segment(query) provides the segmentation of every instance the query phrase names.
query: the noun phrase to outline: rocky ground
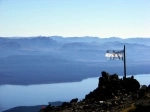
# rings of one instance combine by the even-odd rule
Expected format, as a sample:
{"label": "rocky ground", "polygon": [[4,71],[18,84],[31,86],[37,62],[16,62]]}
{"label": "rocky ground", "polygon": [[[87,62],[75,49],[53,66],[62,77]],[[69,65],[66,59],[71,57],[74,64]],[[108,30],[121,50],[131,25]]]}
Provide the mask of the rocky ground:
{"label": "rocky ground", "polygon": [[123,77],[123,79],[119,79],[118,75],[117,74],[109,75],[106,71],[105,73],[103,70],[102,75],[99,79],[98,87],[94,90],[88,94],[87,94],[83,100],[79,101],[78,100],[77,98],[73,99],[69,102],[62,102],[64,103],[60,106],[53,106],[49,105],[46,107],[40,110],[40,112],[150,112],[150,86],[142,85],[144,86],[140,87],[140,83],[132,76],[128,78]]}

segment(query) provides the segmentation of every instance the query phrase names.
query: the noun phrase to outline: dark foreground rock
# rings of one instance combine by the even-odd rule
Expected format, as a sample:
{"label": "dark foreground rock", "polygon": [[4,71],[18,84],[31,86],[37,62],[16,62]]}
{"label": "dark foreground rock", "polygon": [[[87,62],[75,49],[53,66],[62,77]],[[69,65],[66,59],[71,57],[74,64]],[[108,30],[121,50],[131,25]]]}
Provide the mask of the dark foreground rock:
{"label": "dark foreground rock", "polygon": [[150,112],[150,87],[148,87],[145,85],[140,88],[140,84],[133,76],[126,78],[124,77],[120,79],[119,78],[117,74],[109,75],[106,71],[105,73],[103,70],[102,75],[99,79],[98,87],[94,90],[85,96],[85,97],[82,101],[78,101],[78,99],[73,99],[69,102],[63,102],[61,106],[53,106],[49,105],[45,108],[40,110],[40,112],[130,112],[129,109],[135,110],[131,112],[141,112],[136,110],[136,109],[140,110],[141,109],[146,108]]}

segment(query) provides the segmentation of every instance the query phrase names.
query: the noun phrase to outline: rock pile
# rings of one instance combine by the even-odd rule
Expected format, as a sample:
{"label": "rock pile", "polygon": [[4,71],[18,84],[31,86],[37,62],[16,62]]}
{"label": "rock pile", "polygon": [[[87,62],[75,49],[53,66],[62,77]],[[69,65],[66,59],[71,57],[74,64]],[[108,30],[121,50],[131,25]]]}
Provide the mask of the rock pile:
{"label": "rock pile", "polygon": [[120,80],[117,74],[110,75],[106,72],[104,72],[103,70],[102,75],[99,79],[98,87],[93,91],[86,95],[84,99],[82,101],[78,101],[78,99],[77,98],[73,99],[69,102],[65,102],[60,106],[55,107],[50,105],[49,105],[45,108],[40,110],[40,112],[106,112],[104,111],[111,112],[120,112],[121,109],[127,107],[136,100],[141,98],[146,95],[145,94],[150,88],[148,89],[147,85],[140,88],[140,83],[132,76],[128,78],[123,77]]}
{"label": "rock pile", "polygon": [[114,97],[122,94],[137,93],[140,87],[140,83],[135,79],[134,78],[132,75],[131,78],[127,78],[119,79],[118,75],[116,74],[110,75],[106,72],[103,71],[102,73],[102,77],[99,78],[99,83],[97,88],[92,92],[87,95],[86,95],[85,99],[92,99],[96,101],[104,100],[114,98]]}

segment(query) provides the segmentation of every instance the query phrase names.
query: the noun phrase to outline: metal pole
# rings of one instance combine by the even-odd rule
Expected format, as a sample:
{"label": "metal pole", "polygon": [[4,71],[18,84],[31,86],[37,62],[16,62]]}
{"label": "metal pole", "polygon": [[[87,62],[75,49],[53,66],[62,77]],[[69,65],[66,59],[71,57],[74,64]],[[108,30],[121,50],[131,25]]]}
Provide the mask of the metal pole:
{"label": "metal pole", "polygon": [[125,52],[125,44],[124,46],[124,76],[126,79],[126,58],[125,55],[126,57]]}

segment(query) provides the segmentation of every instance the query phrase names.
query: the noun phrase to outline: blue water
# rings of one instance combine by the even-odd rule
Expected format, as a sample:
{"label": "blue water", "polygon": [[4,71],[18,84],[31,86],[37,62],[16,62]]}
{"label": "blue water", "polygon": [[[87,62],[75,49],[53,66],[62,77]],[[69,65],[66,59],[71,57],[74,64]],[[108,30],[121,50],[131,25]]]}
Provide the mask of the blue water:
{"label": "blue water", "polygon": [[[76,98],[83,99],[87,93],[88,94],[91,90],[92,92],[98,85],[98,77],[94,78],[90,78],[82,80],[84,81],[78,82],[61,83],[53,84],[49,84],[31,85],[27,86],[11,85],[4,85],[0,86],[0,112],[16,106],[28,106],[39,105],[48,104],[48,102],[59,101],[69,101],[74,98]],[[143,84],[148,85],[150,82],[150,74],[143,74],[141,75],[136,75],[135,77],[140,83],[142,86]],[[122,78],[122,76],[119,77]]]}

